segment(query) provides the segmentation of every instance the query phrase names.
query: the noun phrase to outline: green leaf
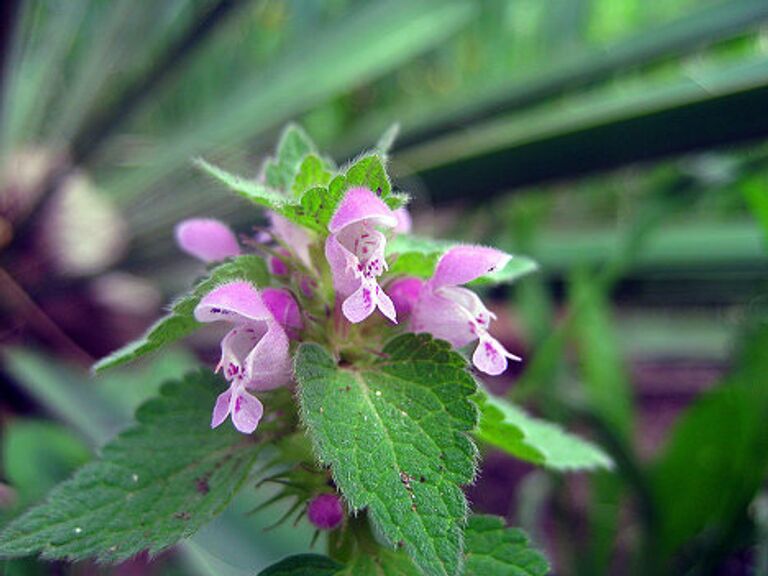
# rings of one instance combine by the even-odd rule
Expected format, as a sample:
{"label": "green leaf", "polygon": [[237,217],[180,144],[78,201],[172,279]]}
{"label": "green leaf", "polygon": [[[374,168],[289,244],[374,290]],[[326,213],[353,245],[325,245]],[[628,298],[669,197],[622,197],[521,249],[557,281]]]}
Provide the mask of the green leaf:
{"label": "green leaf", "polygon": [[3,429],[2,442],[2,467],[6,480],[18,491],[22,507],[31,504],[40,499],[59,482],[64,480],[74,469],[86,463],[91,458],[91,452],[86,444],[65,427],[51,422],[24,420],[16,420]]}
{"label": "green leaf", "polygon": [[206,371],[166,384],[158,397],[144,404],[136,413],[137,425],[124,432],[104,447],[100,459],[85,466],[70,479],[53,490],[45,503],[34,508],[13,522],[0,533],[0,557],[12,557],[39,553],[45,558],[59,558],[72,560],[95,557],[104,562],[118,562],[146,549],[153,554],[192,534],[201,526],[220,513],[247,478],[259,450],[253,437],[241,435],[230,426],[210,429],[210,412],[221,384],[220,379]]}
{"label": "green leaf", "polygon": [[476,408],[470,399],[477,386],[466,370],[466,363],[448,344],[425,335],[406,334],[394,339],[383,349],[383,357],[369,366],[339,367],[335,359],[318,344],[306,343],[299,348],[296,359],[296,371],[302,414],[320,461],[331,466],[334,478],[352,509],[368,508],[369,516],[389,545],[403,544],[407,553],[425,574],[452,575],[459,571],[463,529],[467,506],[461,487],[474,477],[476,450],[467,433],[474,428],[477,418]]}
{"label": "green leaf", "polygon": [[743,514],[764,483],[768,473],[768,435],[766,431],[766,416],[768,412],[768,382],[764,376],[768,371],[768,328],[764,325],[748,336],[746,352],[735,362],[736,370],[712,390],[704,394],[681,416],[670,434],[668,443],[651,469],[650,479],[656,502],[656,509],[661,511],[658,537],[662,551],[669,555],[690,539],[702,533],[726,542],[724,533]]}
{"label": "green leaf", "polygon": [[377,193],[390,208],[395,209],[407,204],[410,198],[407,194],[393,193],[390,181],[385,168],[385,159],[378,154],[374,153],[363,156],[352,163],[347,169],[345,175],[347,189],[352,187],[359,186],[365,187],[372,191]]}
{"label": "green leaf", "polygon": [[593,444],[566,432],[555,424],[529,416],[524,411],[501,398],[491,395],[487,391],[480,389],[474,398],[481,410],[480,425],[475,434],[478,439],[502,450],[520,459],[560,471],[611,468],[613,464],[609,456]]}
{"label": "green leaf", "polygon": [[339,573],[343,566],[329,557],[315,554],[301,554],[286,558],[260,572],[258,576],[333,576]]}
{"label": "green leaf", "polygon": [[394,123],[386,129],[384,133],[381,135],[376,144],[375,149],[377,153],[385,157],[389,154],[400,131],[400,127],[399,123]]}
{"label": "green leaf", "polygon": [[317,187],[311,188],[304,193],[301,199],[301,209],[296,211],[293,219],[296,223],[320,232],[327,232],[327,227],[334,213],[346,190],[346,179],[342,176],[337,176],[332,179],[327,187]]}
{"label": "green leaf", "polygon": [[[440,240],[408,234],[402,234],[395,237],[387,246],[387,256],[397,255],[390,267],[390,274],[413,276],[421,278],[430,278],[433,274],[437,263],[441,256],[449,249],[461,243],[447,240]],[[471,286],[491,285],[512,282],[539,269],[538,265],[531,259],[515,255],[505,267],[468,283]]]}
{"label": "green leaf", "polygon": [[374,554],[369,551],[358,554],[336,576],[417,576],[422,573],[417,570],[408,556],[401,551],[396,551],[380,548]]}
{"label": "green leaf", "polygon": [[316,146],[305,132],[297,125],[291,124],[284,129],[278,145],[276,158],[268,160],[264,167],[264,175],[266,183],[269,187],[279,191],[289,191],[304,157],[317,151]]}
{"label": "green leaf", "polygon": [[590,406],[626,443],[632,438],[633,420],[632,392],[628,374],[624,365],[619,345],[620,340],[614,328],[610,305],[600,282],[585,275],[574,274],[571,287],[571,300],[574,317],[570,323],[571,332],[577,340],[583,384]]}
{"label": "green leaf", "polygon": [[295,178],[291,187],[294,197],[301,198],[305,192],[311,188],[327,186],[333,175],[327,168],[324,161],[318,156],[314,154],[308,154],[302,161]]}
{"label": "green leaf", "polygon": [[549,573],[549,566],[543,555],[532,547],[527,536],[522,530],[506,527],[502,518],[488,515],[472,515],[469,519],[465,534],[465,565],[464,576],[543,576]]}
{"label": "green leaf", "polygon": [[156,322],[143,337],[117,350],[94,365],[94,371],[99,372],[132,361],[163,346],[190,334],[201,325],[194,319],[193,311],[203,296],[222,283],[238,280],[245,280],[259,286],[265,286],[270,279],[263,259],[254,255],[244,255],[232,259],[213,268],[207,277],[198,283],[191,292],[181,297],[172,305],[170,313]]}
{"label": "green leaf", "polygon": [[371,154],[362,157],[354,161],[347,169],[345,175],[348,187],[360,186],[365,187],[374,192],[380,191],[380,196],[385,199],[391,193],[391,185],[382,160],[380,156],[376,154]]}
{"label": "green leaf", "polygon": [[400,234],[387,244],[387,256],[397,255],[396,259],[390,265],[390,274],[413,276],[421,278],[428,278],[432,276],[437,262],[444,252],[458,243],[452,241],[440,240],[408,234]]}
{"label": "green leaf", "polygon": [[246,199],[276,212],[283,213],[296,203],[282,195],[279,191],[257,181],[240,177],[209,163],[201,158],[195,159],[195,165],[209,175]]}

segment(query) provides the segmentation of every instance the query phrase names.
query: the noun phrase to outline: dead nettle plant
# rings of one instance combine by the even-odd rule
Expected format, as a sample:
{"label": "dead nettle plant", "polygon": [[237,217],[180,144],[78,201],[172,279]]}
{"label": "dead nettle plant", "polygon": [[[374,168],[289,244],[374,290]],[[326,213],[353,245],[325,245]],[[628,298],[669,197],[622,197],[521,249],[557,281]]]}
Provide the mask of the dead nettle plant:
{"label": "dead nettle plant", "polygon": [[97,372],[127,363],[181,338],[212,321],[229,325],[216,368],[180,376],[136,412],[136,424],[102,448],[99,457],[51,492],[46,501],[12,522],[0,535],[0,556],[9,557],[39,553],[46,558],[116,562],[146,550],[153,554],[190,535],[224,509],[238,490],[265,476],[280,480],[281,491],[264,503],[293,502],[283,521],[303,516],[319,530],[329,531],[326,554],[295,555],[267,569],[263,574],[410,574],[443,575],[546,574],[549,565],[521,530],[507,527],[501,518],[472,514],[462,489],[477,477],[478,441],[558,472],[611,467],[611,461],[599,448],[484,391],[474,374],[500,375],[516,358],[492,335],[494,317],[476,291],[486,285],[511,282],[537,268],[531,260],[484,246],[460,244],[411,235],[407,195],[393,190],[387,171],[384,144],[340,168],[321,154],[303,131],[292,125],[284,131],[275,156],[267,160],[258,179],[239,178],[200,159],[200,168],[266,213],[270,226],[242,243],[225,223],[210,219],[186,220],[176,227],[176,239],[182,250],[208,264],[208,274],[141,338],[97,363]]}

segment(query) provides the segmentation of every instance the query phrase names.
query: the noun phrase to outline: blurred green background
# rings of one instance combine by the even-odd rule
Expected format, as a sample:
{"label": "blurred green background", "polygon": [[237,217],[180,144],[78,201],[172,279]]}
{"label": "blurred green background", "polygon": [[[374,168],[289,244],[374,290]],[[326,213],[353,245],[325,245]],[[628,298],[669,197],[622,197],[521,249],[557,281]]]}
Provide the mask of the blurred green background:
{"label": "blurred green background", "polygon": [[[491,244],[536,258],[542,270],[511,288],[490,293],[502,341],[526,360],[511,373],[488,382],[495,390],[600,442],[618,461],[614,473],[551,475],[489,452],[470,498],[479,510],[499,513],[527,529],[551,557],[556,574],[768,574],[768,102],[768,3],[764,0],[365,0],[162,0],[154,3],[131,0],[6,0],[0,9],[0,330],[2,350],[0,413],[0,524],[34,502],[130,420],[131,411],[167,378],[215,355],[216,343],[202,334],[177,351],[130,370],[90,379],[89,363],[141,333],[166,303],[202,270],[173,246],[172,225],[186,216],[207,215],[229,220],[241,233],[263,223],[263,217],[192,169],[191,160],[200,155],[252,177],[287,121],[300,122],[323,149],[341,163],[374,144],[393,122],[401,125],[390,165],[397,187],[412,194],[416,232]],[[269,497],[269,486],[247,491],[219,521],[150,565],[142,558],[116,568],[17,561],[4,564],[6,574],[251,574],[289,552],[307,550],[312,534],[307,526],[263,530],[281,515],[273,509],[249,517],[246,512]]]}

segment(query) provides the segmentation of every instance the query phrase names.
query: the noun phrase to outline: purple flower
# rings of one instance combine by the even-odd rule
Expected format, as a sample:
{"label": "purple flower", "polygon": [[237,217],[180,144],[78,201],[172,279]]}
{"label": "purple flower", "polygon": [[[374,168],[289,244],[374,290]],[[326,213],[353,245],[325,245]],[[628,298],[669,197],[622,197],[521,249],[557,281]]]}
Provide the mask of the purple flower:
{"label": "purple flower", "polygon": [[[282,216],[273,212],[267,212],[271,223],[267,237],[271,237],[281,245],[275,250],[289,258],[292,252],[306,267],[311,268],[309,249],[312,239],[306,231]],[[275,275],[285,275],[289,272],[288,268],[281,258],[272,255],[268,260],[270,272]]]}
{"label": "purple flower", "polygon": [[202,299],[194,311],[195,317],[200,323],[222,320],[230,322],[234,325],[221,342],[221,358],[215,371],[223,370],[224,376],[230,383],[230,388],[219,396],[214,407],[211,427],[217,427],[231,414],[234,426],[241,432],[250,434],[255,430],[263,414],[263,405],[246,390],[269,390],[286,384],[291,380],[292,374],[289,352],[289,333],[296,333],[301,327],[301,319],[298,306],[289,292],[277,289],[266,289],[261,292],[245,281],[235,281],[223,285],[213,290]]}
{"label": "purple flower", "polygon": [[395,308],[390,298],[380,287],[377,279],[387,268],[385,257],[386,237],[377,227],[395,228],[399,222],[392,210],[370,190],[363,188],[351,188],[345,195],[329,224],[330,233],[325,246],[325,253],[333,274],[334,286],[338,296],[343,299],[342,310],[349,322],[358,323],[367,318],[377,308],[393,322],[397,322]]}
{"label": "purple flower", "polygon": [[310,521],[315,527],[321,530],[331,530],[337,527],[342,522],[344,515],[344,510],[340,498],[335,494],[326,493],[314,497],[309,504],[307,510],[307,514]]}
{"label": "purple flower", "polygon": [[498,375],[505,371],[508,365],[508,359],[521,360],[506,350],[488,331],[491,320],[495,318],[476,294],[462,285],[502,267],[510,260],[511,256],[492,248],[476,246],[457,246],[447,251],[439,260],[432,278],[425,282],[412,278],[401,279],[393,283],[390,289],[398,311],[402,313],[411,312],[410,329],[415,332],[427,332],[438,338],[446,340],[458,349],[478,339],[478,344],[472,356],[473,364],[481,371],[490,375]]}
{"label": "purple flower", "polygon": [[240,254],[240,247],[234,234],[226,224],[214,219],[197,218],[185,220],[176,226],[175,233],[177,243],[183,251],[205,262],[218,261]]}

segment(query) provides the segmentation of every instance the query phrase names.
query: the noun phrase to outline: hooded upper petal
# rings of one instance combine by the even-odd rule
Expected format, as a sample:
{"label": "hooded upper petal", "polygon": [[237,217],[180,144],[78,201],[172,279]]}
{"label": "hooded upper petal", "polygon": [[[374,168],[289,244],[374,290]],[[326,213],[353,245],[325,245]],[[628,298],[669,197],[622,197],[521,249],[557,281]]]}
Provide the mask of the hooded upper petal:
{"label": "hooded upper petal", "polygon": [[200,322],[210,322],[220,320],[224,320],[232,322],[265,321],[273,319],[272,314],[264,302],[260,293],[249,283],[245,281],[234,281],[222,285],[216,288],[203,297],[195,309],[194,316]]}
{"label": "hooded upper petal", "polygon": [[348,190],[329,223],[329,230],[332,234],[336,234],[348,225],[366,220],[374,220],[376,224],[392,228],[397,227],[398,219],[391,209],[376,195],[366,188],[356,187]]}
{"label": "hooded upper petal", "polygon": [[489,247],[466,245],[461,245],[450,249],[442,256],[438,262],[433,276],[430,282],[435,289],[444,286],[456,286],[465,284],[493,271],[501,268],[509,262],[511,256],[499,250]]}
{"label": "hooded upper petal", "polygon": [[205,262],[222,260],[240,254],[240,248],[236,236],[226,224],[214,219],[201,219],[190,219],[183,221],[176,226],[175,233],[177,244],[187,253]]}
{"label": "hooded upper petal", "polygon": [[346,318],[352,322],[360,322],[366,318],[377,308],[392,321],[396,323],[396,310],[392,301],[378,284],[378,278],[387,268],[385,257],[386,237],[377,227],[394,228],[397,224],[397,218],[389,207],[378,197],[366,188],[353,188],[346,193],[329,225],[330,234],[326,240],[325,253],[332,272],[336,294],[343,300],[342,310]]}

